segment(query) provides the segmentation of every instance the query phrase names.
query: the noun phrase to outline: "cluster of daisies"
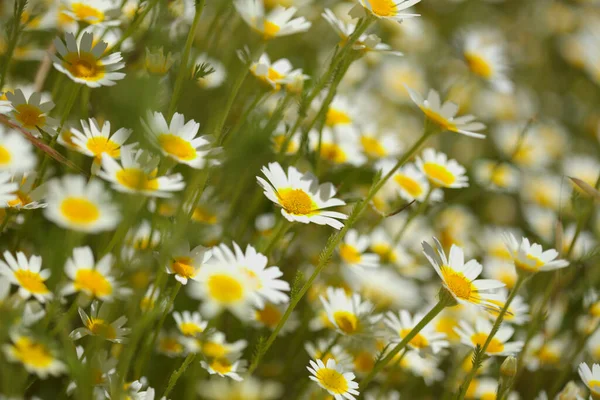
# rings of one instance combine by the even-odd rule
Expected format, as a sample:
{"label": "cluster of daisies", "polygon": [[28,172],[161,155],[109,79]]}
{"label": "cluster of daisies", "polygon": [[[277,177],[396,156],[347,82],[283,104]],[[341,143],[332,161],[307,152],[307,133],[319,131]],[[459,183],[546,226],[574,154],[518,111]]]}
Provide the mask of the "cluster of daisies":
{"label": "cluster of daisies", "polygon": [[171,399],[244,400],[309,399],[355,400],[440,399],[505,400],[600,399],[600,282],[599,263],[600,208],[600,113],[596,108],[600,78],[600,17],[595,0],[562,3],[537,0],[509,7],[508,0],[473,2],[462,0],[10,0],[0,3],[0,281],[0,399],[166,400]]}

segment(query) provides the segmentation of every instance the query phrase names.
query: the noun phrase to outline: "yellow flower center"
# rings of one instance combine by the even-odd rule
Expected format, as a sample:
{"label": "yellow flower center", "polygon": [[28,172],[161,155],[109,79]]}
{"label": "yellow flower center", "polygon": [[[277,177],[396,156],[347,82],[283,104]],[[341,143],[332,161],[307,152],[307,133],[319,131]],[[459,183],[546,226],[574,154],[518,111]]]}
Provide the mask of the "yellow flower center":
{"label": "yellow flower center", "polygon": [[332,127],[338,125],[350,124],[352,122],[352,118],[348,114],[342,110],[337,109],[330,107],[327,112],[326,117],[326,125]]}
{"label": "yellow flower center", "polygon": [[216,358],[211,364],[211,368],[216,372],[224,375],[232,371],[232,364],[225,358]]}
{"label": "yellow flower center", "polygon": [[71,7],[72,11],[76,16],[78,20],[84,20],[91,24],[95,24],[103,21],[105,16],[103,12],[82,2],[80,3],[72,3]]}
{"label": "yellow flower center", "polygon": [[520,269],[530,272],[536,272],[545,264],[542,260],[528,253],[526,260],[516,259],[514,261],[515,266]]}
{"label": "yellow flower center", "polygon": [[79,291],[85,291],[91,294],[95,297],[102,297],[111,295],[113,291],[113,288],[110,282],[99,272],[93,269],[79,269],[76,274],[74,284],[75,289]]}
{"label": "yellow flower center", "polygon": [[317,370],[316,377],[321,385],[327,390],[333,393],[338,394],[342,394],[346,393],[349,387],[346,378],[339,372],[334,369],[328,368],[322,368]]}
{"label": "yellow flower center", "polygon": [[471,71],[475,74],[487,79],[491,77],[493,73],[493,69],[491,64],[487,60],[480,56],[476,54],[467,52],[464,55],[466,61]]}
{"label": "yellow flower center", "polygon": [[498,280],[499,280],[507,286],[507,288],[511,289],[514,285],[516,282],[517,276],[515,275],[517,274],[510,271],[503,271],[498,275]]}
{"label": "yellow flower center", "polygon": [[158,190],[159,186],[158,180],[152,177],[141,169],[137,168],[127,168],[119,170],[116,174],[116,177],[118,182],[125,187],[133,190],[137,190],[152,191]]}
{"label": "yellow flower center", "polygon": [[202,351],[207,357],[214,358],[222,357],[226,355],[227,353],[227,349],[222,345],[218,343],[214,342],[205,342],[202,346]]}
{"label": "yellow flower center", "polygon": [[6,203],[10,207],[20,207],[32,203],[32,200],[33,201],[29,195],[19,190],[14,193],[17,197],[15,197],[17,198]]}
{"label": "yellow flower center", "polygon": [[12,350],[14,356],[23,364],[38,368],[44,368],[49,366],[54,360],[53,356],[47,348],[43,344],[35,342],[28,338],[24,337],[20,337],[16,342]]}
{"label": "yellow flower center", "polygon": [[457,131],[457,126],[444,117],[436,112],[421,105],[421,109],[428,119],[429,119],[444,130],[451,131]]}
{"label": "yellow flower center", "polygon": [[46,117],[42,114],[45,114],[38,108],[32,105],[28,104],[21,104],[15,107],[16,111],[15,118],[24,128],[29,129],[34,129],[37,127],[44,127],[46,121]]}
{"label": "yellow flower center", "polygon": [[69,53],[64,58],[63,67],[69,71],[71,75],[77,78],[89,81],[99,81],[105,74],[105,67],[90,53],[83,52],[79,53]]}
{"label": "yellow flower center", "polygon": [[370,4],[372,13],[380,17],[391,17],[397,15],[397,6],[395,0],[365,0]]}
{"label": "yellow flower center", "polygon": [[[280,134],[273,137],[276,152],[280,152],[282,151],[282,147],[285,141],[285,135]],[[296,144],[290,140],[289,140],[285,150],[283,151],[286,153],[293,153],[297,152],[298,148]]]}
{"label": "yellow flower center", "polygon": [[437,183],[441,183],[445,186],[449,186],[453,184],[456,180],[456,176],[448,170],[445,166],[441,165],[431,162],[426,162],[423,166],[426,174],[429,178]]}
{"label": "yellow flower center", "polygon": [[164,337],[160,339],[159,347],[163,352],[168,353],[178,354],[182,352],[183,352],[183,346],[176,338],[170,337]]}
{"label": "yellow flower center", "polygon": [[194,160],[197,156],[196,151],[190,142],[176,135],[172,134],[161,134],[158,138],[159,144],[163,151],[170,155],[179,160],[188,161]]}
{"label": "yellow flower center", "polygon": [[[504,344],[496,338],[492,338],[486,350],[486,353],[490,354],[501,353],[504,349]],[[484,345],[488,337],[487,333],[476,333],[470,337],[473,345],[478,346],[476,345],[482,346]]]}
{"label": "yellow flower center", "polygon": [[347,158],[346,154],[340,146],[334,143],[322,143],[321,148],[320,156],[324,159],[329,161],[333,163],[340,164],[346,162]]}
{"label": "yellow flower center", "polygon": [[346,311],[336,311],[333,315],[335,323],[340,330],[347,334],[352,334],[356,332],[358,328],[358,318],[353,313]]}
{"label": "yellow flower center", "polygon": [[233,303],[243,299],[244,289],[241,283],[230,275],[222,274],[216,274],[211,276],[210,276],[207,283],[210,296],[219,302],[224,303]]}
{"label": "yellow flower center", "polygon": [[459,335],[455,332],[454,328],[458,326],[457,319],[450,317],[440,317],[436,323],[435,328],[436,332],[445,333],[448,339],[456,340],[459,339]]}
{"label": "yellow flower center", "polygon": [[203,331],[202,327],[193,322],[183,322],[179,327],[183,335],[187,336],[194,337],[198,334],[203,332]]}
{"label": "yellow flower center", "polygon": [[176,274],[180,276],[188,279],[192,278],[196,275],[197,271],[193,265],[193,260],[189,257],[177,257],[173,259],[171,264],[171,268]]}
{"label": "yellow flower center", "polygon": [[600,317],[600,302],[595,302],[590,308],[590,314],[595,317]]}
{"label": "yellow flower center", "polygon": [[114,327],[106,321],[98,318],[90,318],[87,322],[86,326],[92,333],[94,335],[100,336],[108,340],[116,339],[117,335]]}
{"label": "yellow flower center", "polygon": [[284,209],[287,212],[294,215],[308,215],[313,213],[317,208],[317,206],[310,196],[306,192],[301,189],[281,189],[276,192],[281,205]]}
{"label": "yellow flower center", "polygon": [[507,166],[499,166],[494,168],[489,172],[491,173],[490,180],[493,184],[501,188],[503,188],[507,186],[509,182],[510,170]]}
{"label": "yellow flower center", "polygon": [[[370,372],[374,368],[375,360],[370,352],[366,351],[360,351],[355,357],[353,361],[354,366],[357,371],[364,373]],[[323,362],[327,362],[324,359]]]}
{"label": "yellow flower center", "polygon": [[68,197],[62,201],[60,208],[62,214],[69,222],[80,225],[87,225],[96,222],[100,217],[100,211],[96,204],[86,198],[80,197]]}
{"label": "yellow flower center", "polygon": [[192,215],[192,219],[197,222],[199,222],[213,225],[217,223],[217,216],[213,213],[206,209],[200,206],[196,206],[194,210]]}
{"label": "yellow flower center", "polygon": [[494,390],[495,391],[491,392],[482,393],[479,398],[481,400],[497,400],[496,391]]}
{"label": "yellow flower center", "polygon": [[588,383],[591,393],[590,393],[593,399],[595,400],[600,399],[600,380],[590,380]]}
{"label": "yellow flower center", "polygon": [[282,315],[281,311],[278,308],[271,304],[266,304],[264,308],[256,311],[256,319],[262,323],[266,326],[270,328],[274,328],[278,324],[281,319]]}
{"label": "yellow flower center", "polygon": [[9,150],[4,146],[0,145],[0,165],[7,165],[11,162],[12,156]]}
{"label": "yellow flower center", "polygon": [[533,198],[536,203],[543,207],[552,207],[554,203],[552,193],[547,189],[549,188],[542,186],[537,187],[539,188],[534,189]]}
{"label": "yellow flower center", "polygon": [[272,22],[266,20],[264,21],[263,30],[263,35],[265,39],[271,39],[277,36],[278,32],[282,29],[281,28],[280,26]]}
{"label": "yellow flower center", "polygon": [[394,177],[394,181],[411,196],[415,198],[421,196],[423,192],[423,189],[420,183],[416,180],[406,175],[396,174]]}
{"label": "yellow flower center", "polygon": [[543,345],[535,354],[542,363],[546,365],[550,365],[557,364],[560,360],[560,355],[556,352],[549,346]]}
{"label": "yellow flower center", "polygon": [[375,138],[366,136],[362,136],[360,139],[361,144],[365,153],[369,156],[374,158],[383,157],[387,156],[387,151],[379,141]]}
{"label": "yellow flower center", "polygon": [[103,153],[105,153],[112,158],[118,158],[120,155],[120,145],[105,137],[100,136],[88,139],[86,146],[89,151],[93,153],[97,160],[99,162]]}
{"label": "yellow flower center", "polygon": [[36,294],[45,294],[50,293],[39,273],[24,269],[20,269],[16,271],[15,270],[14,275],[20,286],[31,293]]}
{"label": "yellow flower center", "polygon": [[360,262],[361,258],[361,254],[357,249],[350,245],[344,243],[340,245],[340,250],[339,248],[341,258],[346,262],[349,264],[355,264]]}
{"label": "yellow flower center", "polygon": [[461,299],[472,301],[473,299],[471,294],[474,289],[472,283],[461,272],[457,272],[445,266],[442,266],[441,270],[444,281],[446,285],[455,296]]}
{"label": "yellow flower center", "polygon": [[[426,348],[429,344],[428,340],[422,334],[418,333],[412,340],[411,338],[410,344],[414,347],[419,349]],[[403,338],[409,334],[412,330],[412,328],[405,328],[400,331],[399,334],[400,337]]]}

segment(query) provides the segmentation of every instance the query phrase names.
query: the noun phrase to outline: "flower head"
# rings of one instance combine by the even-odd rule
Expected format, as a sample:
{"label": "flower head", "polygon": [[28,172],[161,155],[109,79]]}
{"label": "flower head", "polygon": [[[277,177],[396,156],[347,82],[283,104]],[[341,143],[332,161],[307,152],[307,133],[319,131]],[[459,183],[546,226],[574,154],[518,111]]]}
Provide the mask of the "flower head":
{"label": "flower head", "polygon": [[308,369],[311,374],[310,379],[317,383],[320,387],[324,389],[337,400],[344,400],[342,399],[355,400],[355,395],[359,395],[358,388],[358,383],[354,382],[355,375],[350,372],[345,372],[342,366],[336,364],[336,361],[330,358],[326,363],[319,359],[315,361],[311,360]]}
{"label": "flower head", "polygon": [[109,303],[104,303],[100,306],[98,302],[94,301],[91,305],[91,312],[89,316],[83,309],[79,308],[79,315],[85,327],[78,328],[71,332],[70,336],[72,340],[76,341],[83,337],[88,335],[97,336],[103,339],[116,343],[121,343],[126,340],[125,336],[130,332],[130,328],[122,328],[127,321],[127,317],[122,316],[110,323],[108,319],[109,315],[109,309],[106,305]]}
{"label": "flower head", "polygon": [[420,2],[422,0],[358,0],[359,4],[354,7],[350,12],[350,15],[354,17],[362,17],[365,10],[378,19],[387,19],[394,20],[399,22],[405,19],[419,16],[419,14],[405,13],[401,12]]}
{"label": "flower head", "polygon": [[16,252],[16,259],[8,250],[3,253],[5,262],[0,260],[0,275],[4,276],[13,284],[19,287],[19,295],[26,300],[32,296],[42,303],[52,299],[53,295],[46,285],[45,281],[50,277],[51,272],[49,269],[41,270],[42,260],[41,256],[32,256],[28,259],[23,252]]}
{"label": "flower head", "polygon": [[446,154],[441,152],[436,152],[433,148],[428,148],[423,151],[422,156],[417,158],[417,165],[422,172],[430,181],[434,185],[447,188],[461,188],[469,186],[465,168],[453,159],[449,160]]}
{"label": "flower head", "polygon": [[[391,311],[386,314],[385,324],[393,331],[394,335],[392,339],[395,342],[399,342],[410,333],[417,323],[421,321],[425,314],[419,313],[412,317],[408,311],[403,310],[397,315]],[[449,343],[446,339],[446,334],[437,332],[432,324],[428,324],[409,342],[409,346],[416,350],[423,350],[430,349],[434,354],[449,346]]]}
{"label": "flower head", "polygon": [[266,15],[262,0],[236,0],[235,6],[239,14],[249,26],[267,40],[279,37],[307,31],[311,25],[304,17],[292,18],[296,12],[296,7],[285,8],[278,5]]}
{"label": "flower head", "polygon": [[23,173],[30,172],[35,168],[37,161],[32,145],[17,132],[9,130],[0,124],[0,172]]}
{"label": "flower head", "polygon": [[174,252],[171,260],[167,266],[167,273],[174,275],[175,279],[184,285],[188,283],[188,279],[197,280],[198,278],[198,272],[203,264],[209,261],[212,255],[211,250],[207,249],[202,246],[198,246],[190,250],[189,243],[183,242]]}
{"label": "flower head", "polygon": [[11,334],[12,344],[7,344],[3,346],[4,353],[9,361],[21,363],[28,372],[37,374],[41,379],[46,379],[49,375],[58,376],[65,372],[66,368],[65,364],[61,362],[52,350],[48,345],[30,336]]}
{"label": "flower head", "polygon": [[530,243],[528,239],[523,237],[520,244],[517,240],[511,233],[506,233],[505,238],[506,245],[511,254],[512,259],[518,272],[527,273],[534,273],[540,271],[548,271],[563,268],[569,265],[569,261],[557,259],[558,255],[557,251],[553,249],[543,250],[541,245],[534,243]]}
{"label": "flower head", "polygon": [[53,118],[49,117],[49,113],[55,106],[52,101],[42,102],[42,98],[41,93],[37,92],[32,93],[27,100],[21,89],[16,89],[14,93],[8,92],[5,94],[10,101],[13,111],[12,116],[19,126],[31,133],[36,137],[40,137],[40,130],[45,132],[51,136],[56,136],[56,128],[58,121]]}
{"label": "flower head", "polygon": [[[478,319],[475,324],[474,328],[463,320],[455,330],[460,337],[462,343],[470,347],[475,348],[478,346],[483,346],[487,340],[492,330],[492,324],[486,319]],[[519,341],[515,342],[507,342],[514,333],[514,328],[507,325],[501,325],[498,331],[491,340],[486,350],[486,354],[492,356],[514,355],[519,352],[523,346],[523,342]]]}

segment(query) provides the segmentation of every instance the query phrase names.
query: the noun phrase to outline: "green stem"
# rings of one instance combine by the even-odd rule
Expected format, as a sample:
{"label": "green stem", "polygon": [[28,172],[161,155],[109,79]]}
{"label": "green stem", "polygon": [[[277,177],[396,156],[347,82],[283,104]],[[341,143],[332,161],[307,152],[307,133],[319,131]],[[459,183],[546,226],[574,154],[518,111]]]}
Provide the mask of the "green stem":
{"label": "green stem", "polygon": [[173,372],[169,379],[168,385],[163,395],[165,398],[168,396],[175,386],[180,377],[181,377],[188,367],[194,360],[196,356],[196,353],[191,353],[187,355],[187,356],[179,369]]}
{"label": "green stem", "polygon": [[282,216],[277,223],[274,229],[270,239],[267,245],[262,252],[263,253],[268,256],[287,231],[291,228],[292,224],[284,218]]}
{"label": "green stem", "polygon": [[205,0],[198,0],[196,6],[195,15],[187,37],[186,42],[179,69],[176,79],[168,110],[168,117],[171,118],[175,112],[180,95],[184,80],[188,74],[188,64],[189,58],[195,35],[196,30],[205,5]]}
{"label": "green stem", "polygon": [[365,199],[355,205],[343,228],[339,231],[332,234],[328,240],[326,247],[322,250],[319,261],[317,266],[308,280],[291,300],[289,305],[278,324],[269,337],[264,345],[257,351],[256,356],[249,368],[249,373],[252,373],[256,368],[264,355],[272,345],[291,314],[317,277],[328,263],[333,253],[348,231],[356,222],[365,210],[367,206],[377,193],[398,169],[408,161],[414,155],[433,133],[426,130],[419,139],[398,161],[394,167],[390,170],[386,176],[374,183]]}
{"label": "green stem", "polygon": [[57,132],[57,137],[59,136],[66,122],[75,103],[80,90],[82,85],[75,83],[72,87],[67,100],[64,107]]}
{"label": "green stem", "polygon": [[426,196],[426,197],[423,201],[419,206],[416,211],[410,214],[402,227],[393,238],[394,245],[398,244],[410,225],[416,217],[424,213],[425,209],[426,209],[432,192],[434,191],[431,187]]}
{"label": "green stem", "polygon": [[256,109],[259,104],[266,98],[265,96],[268,92],[262,92],[257,94],[252,101],[232,128],[228,131],[226,135],[222,135],[220,144],[222,145],[229,141],[232,137],[236,135],[236,134],[247,120],[251,112]]}
{"label": "green stem", "polygon": [[9,40],[8,47],[2,67],[2,71],[0,73],[0,92],[4,86],[8,72],[8,68],[12,59],[14,52],[15,48],[16,48],[21,30],[21,20],[24,9],[28,1],[22,0],[16,0],[14,3],[14,11],[13,16],[11,36]]}
{"label": "green stem", "polygon": [[499,329],[506,313],[510,305],[517,294],[518,291],[526,279],[526,275],[519,274],[516,282],[510,293],[493,326],[491,331],[482,347],[476,353],[473,362],[473,366],[460,388],[457,398],[458,400],[462,400],[464,399],[469,386],[472,380],[475,376],[487,349],[492,340]]}
{"label": "green stem", "polygon": [[124,41],[137,31],[139,26],[143,21],[147,15],[159,2],[159,0],[151,0],[144,9],[141,14],[136,14],[132,22],[128,28],[125,32],[117,42],[111,49],[111,51],[119,51],[120,48]]}

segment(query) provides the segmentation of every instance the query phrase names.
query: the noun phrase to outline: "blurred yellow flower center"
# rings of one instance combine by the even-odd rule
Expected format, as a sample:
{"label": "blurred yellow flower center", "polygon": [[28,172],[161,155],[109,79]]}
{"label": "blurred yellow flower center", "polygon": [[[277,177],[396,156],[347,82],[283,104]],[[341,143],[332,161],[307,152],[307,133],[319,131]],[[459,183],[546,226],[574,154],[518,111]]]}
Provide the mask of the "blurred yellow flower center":
{"label": "blurred yellow flower center", "polygon": [[244,291],[242,284],[237,280],[229,275],[221,274],[217,274],[210,276],[207,283],[210,297],[222,303],[233,303],[242,299]]}
{"label": "blurred yellow flower center", "polygon": [[112,158],[118,158],[120,155],[120,145],[105,137],[99,136],[97,137],[93,137],[89,139],[86,144],[87,149],[94,154],[95,157],[99,160],[103,153],[105,153]]}
{"label": "blurred yellow flower center", "polygon": [[424,107],[420,107],[423,112],[426,116],[428,118],[433,122],[444,130],[451,131],[456,131],[457,129],[456,125],[451,122],[443,116],[429,109]]}
{"label": "blurred yellow flower center", "polygon": [[176,339],[172,337],[165,337],[160,340],[159,348],[163,351],[163,352],[177,354],[181,353],[183,350],[183,345]]}
{"label": "blurred yellow flower center", "polygon": [[471,300],[472,284],[461,272],[457,272],[446,266],[442,266],[441,270],[444,281],[449,289],[457,297],[466,300]]}
{"label": "blurred yellow flower center", "polygon": [[362,136],[360,139],[361,144],[365,153],[369,156],[375,158],[379,157],[383,157],[387,155],[387,152],[380,142],[375,138],[366,136]]}
{"label": "blurred yellow flower center", "polygon": [[0,165],[5,165],[9,164],[12,158],[12,156],[8,149],[4,146],[0,145]]}
{"label": "blurred yellow flower center", "polygon": [[480,397],[480,400],[497,400],[496,391],[494,390],[495,391],[491,392],[482,393]]}
{"label": "blurred yellow flower center", "polygon": [[595,302],[590,308],[590,314],[595,317],[600,317],[600,302]]}
{"label": "blurred yellow flower center", "polygon": [[475,74],[487,79],[491,77],[493,73],[493,69],[491,65],[487,60],[480,56],[476,54],[467,52],[464,55],[466,61],[471,71]]}
{"label": "blurred yellow flower center", "polygon": [[351,264],[359,263],[361,259],[361,253],[354,247],[345,243],[340,245],[340,255],[343,260],[348,263]]}
{"label": "blurred yellow flower center", "polygon": [[[353,363],[356,370],[364,373],[369,372],[373,369],[375,362],[373,357],[370,352],[366,351],[360,351],[355,357]],[[324,359],[323,362],[327,362]]]}
{"label": "blurred yellow flower center", "polygon": [[85,198],[81,197],[68,197],[62,201],[60,208],[62,215],[71,223],[83,225],[94,223],[100,218],[100,212],[96,204]]}
{"label": "blurred yellow flower center", "polygon": [[416,198],[422,195],[423,189],[420,183],[414,179],[406,175],[396,174],[394,177],[394,181],[407,192],[411,196]]}
{"label": "blurred yellow flower center", "polygon": [[87,322],[86,327],[95,335],[100,336],[108,340],[116,339],[117,336],[115,328],[105,320],[97,318],[90,318]]}
{"label": "blurred yellow flower center", "polygon": [[549,365],[556,364],[561,360],[560,354],[555,351],[549,346],[543,345],[536,353],[537,358],[544,364]]}
{"label": "blurred yellow flower center", "polygon": [[353,313],[346,311],[336,311],[333,315],[335,323],[340,330],[347,334],[351,334],[356,332],[358,328],[358,321],[357,317]]}
{"label": "blurred yellow flower center", "polygon": [[514,260],[514,263],[517,268],[520,269],[531,272],[536,272],[545,264],[542,260],[530,254],[527,254],[527,260],[518,259],[518,258]]}
{"label": "blurred yellow flower center", "polygon": [[219,358],[214,360],[211,364],[211,368],[218,373],[223,374],[224,374],[228,373],[232,371],[232,365],[227,359],[223,358]]}
{"label": "blurred yellow flower center", "polygon": [[301,189],[281,189],[276,192],[281,205],[287,213],[297,215],[307,215],[312,213],[317,207],[309,195]]}
{"label": "blurred yellow flower center", "polygon": [[101,79],[105,74],[105,68],[96,58],[93,54],[85,52],[78,53],[68,53],[64,58],[63,67],[69,71],[73,77],[89,81],[96,81]]}
{"label": "blurred yellow flower center", "polygon": [[348,159],[346,155],[342,148],[338,145],[334,143],[322,143],[321,148],[320,157],[333,163],[342,164]]}
{"label": "blurred yellow flower center", "polygon": [[71,8],[73,12],[79,20],[84,20],[89,23],[93,24],[101,22],[104,20],[104,13],[101,11],[82,2],[78,3],[72,3]]}
{"label": "blurred yellow flower center", "polygon": [[[414,347],[415,347],[419,349],[427,347],[429,344],[428,340],[421,334],[419,332],[414,338],[410,340],[410,344]],[[412,328],[405,328],[400,331],[399,334],[400,337],[403,338],[405,337],[411,332]]]}
{"label": "blurred yellow flower center", "polygon": [[77,146],[73,141],[73,134],[70,130],[66,130],[61,133],[60,136],[64,142],[68,145],[73,147],[77,147]]}
{"label": "blurred yellow flower center", "polygon": [[424,171],[430,179],[436,182],[441,183],[446,186],[452,185],[456,180],[455,175],[450,172],[445,166],[441,165],[431,162],[427,162],[423,164]]}
{"label": "blurred yellow flower center", "polygon": [[218,343],[214,342],[205,342],[202,346],[202,352],[208,357],[214,358],[217,357],[222,357],[227,354],[227,349],[222,345]]}
{"label": "blurred yellow flower center", "polygon": [[25,365],[27,365],[39,368],[44,368],[49,366],[54,360],[50,352],[43,344],[35,342],[25,337],[20,337],[16,342],[14,346],[11,350],[12,354],[21,362]]}
{"label": "blurred yellow flower center", "polygon": [[327,112],[326,117],[326,125],[331,127],[337,125],[348,124],[352,122],[352,118],[345,112],[341,110],[330,107]]}
{"label": "blurred yellow flower center", "polygon": [[125,187],[129,189],[136,190],[153,191],[158,190],[159,186],[158,180],[149,176],[150,175],[138,168],[125,168],[120,170],[116,173],[116,177],[118,182]]}
{"label": "blurred yellow flower center", "polygon": [[459,336],[454,329],[454,328],[458,326],[458,323],[456,319],[451,317],[440,317],[437,322],[435,326],[435,330],[442,333],[446,334],[448,339],[452,339],[455,340],[459,338]]}
{"label": "blurred yellow flower center", "polygon": [[[274,146],[276,151],[278,152],[282,151],[282,147],[285,141],[285,135],[280,134],[275,136],[274,135],[273,139],[275,146]],[[289,140],[284,151],[286,153],[293,153],[297,152],[298,148],[296,144]]]}
{"label": "blurred yellow flower center", "polygon": [[194,210],[192,215],[192,219],[197,222],[200,222],[208,224],[215,224],[217,221],[217,216],[213,213],[206,209],[200,206],[196,206]]}
{"label": "blurred yellow flower center", "polygon": [[197,156],[196,151],[190,142],[176,135],[170,134],[161,134],[158,138],[159,144],[163,151],[174,157],[179,160],[188,161],[194,160]]}
{"label": "blurred yellow flower center", "polygon": [[271,304],[266,304],[264,308],[261,310],[256,311],[256,319],[261,322],[266,326],[270,328],[274,328],[279,322],[281,320],[282,314],[278,308]]}
{"label": "blurred yellow flower center", "polygon": [[376,15],[382,17],[389,17],[397,15],[397,6],[395,0],[366,0],[368,4],[370,4],[372,12]]}
{"label": "blurred yellow flower center", "polygon": [[[493,354],[502,352],[504,349],[504,344],[499,340],[495,338],[492,338],[486,350],[486,353]],[[478,345],[483,346],[488,338],[488,334],[479,332],[481,333],[476,333],[471,336],[471,340],[474,346]]]}
{"label": "blurred yellow flower center", "polygon": [[270,81],[276,81],[280,80],[285,76],[283,75],[273,68],[269,68],[267,76]]}
{"label": "blurred yellow flower center", "polygon": [[264,23],[263,28],[263,32],[265,39],[270,39],[275,37],[281,29],[282,28],[278,25],[272,22],[265,20]]}
{"label": "blurred yellow flower center", "polygon": [[31,293],[36,294],[43,294],[50,293],[39,273],[24,269],[20,269],[16,271],[15,270],[14,275],[20,286]]}
{"label": "blurred yellow flower center", "polygon": [[316,377],[321,385],[327,390],[333,393],[338,394],[342,394],[347,392],[348,388],[348,383],[345,377],[339,372],[334,369],[328,368],[322,368],[317,370]]}
{"label": "blurred yellow flower center", "polygon": [[183,322],[179,327],[184,336],[195,336],[198,334],[203,332],[203,331],[202,327],[193,322]]}
{"label": "blurred yellow flower center", "polygon": [[193,278],[196,274],[197,271],[193,265],[193,260],[189,257],[177,257],[172,260],[171,268],[176,274],[185,278]]}
{"label": "blurred yellow flower center", "polygon": [[99,272],[93,269],[79,269],[76,274],[74,281],[74,286],[76,290],[89,292],[95,297],[100,297],[112,295],[113,288],[110,282]]}
{"label": "blurred yellow flower center", "polygon": [[15,107],[16,112],[15,117],[18,122],[26,129],[34,129],[37,127],[44,127],[46,121],[46,117],[44,116],[42,111],[38,108],[34,106],[27,104],[21,104]]}
{"label": "blurred yellow flower center", "polygon": [[382,263],[394,262],[397,260],[397,256],[391,247],[391,246],[385,243],[375,243],[377,244],[372,244],[371,248],[373,252],[379,255],[380,259]]}
{"label": "blurred yellow flower center", "polygon": [[14,194],[17,196],[16,199],[12,200],[8,202],[7,203],[9,207],[20,207],[32,203],[33,200],[31,198],[28,194],[24,193],[23,192],[18,190]]}

